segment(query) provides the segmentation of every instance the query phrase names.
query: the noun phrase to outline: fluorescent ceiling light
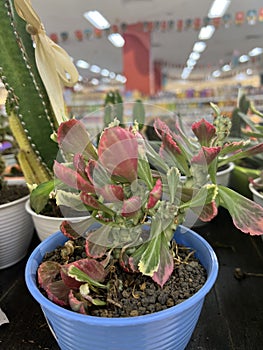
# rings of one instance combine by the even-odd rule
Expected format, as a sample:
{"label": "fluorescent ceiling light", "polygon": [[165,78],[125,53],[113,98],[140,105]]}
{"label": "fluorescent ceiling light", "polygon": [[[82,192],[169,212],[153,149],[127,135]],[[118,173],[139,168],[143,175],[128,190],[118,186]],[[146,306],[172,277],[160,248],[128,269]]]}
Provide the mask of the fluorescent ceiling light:
{"label": "fluorescent ceiling light", "polygon": [[189,57],[191,59],[195,60],[196,61],[200,58],[200,54],[197,52],[192,52]]}
{"label": "fluorescent ceiling light", "polygon": [[101,71],[101,75],[107,77],[108,77],[110,73],[109,70],[105,69],[102,69]]}
{"label": "fluorescent ceiling light", "polygon": [[247,55],[241,55],[239,58],[239,62],[242,63],[249,61],[249,56]]}
{"label": "fluorescent ceiling light", "polygon": [[200,53],[204,51],[206,47],[206,43],[202,41],[198,42],[197,42],[194,44],[193,51],[196,52]]}
{"label": "fluorescent ceiling light", "polygon": [[116,80],[122,83],[125,83],[127,81],[126,77],[123,76],[119,74],[116,76]]}
{"label": "fluorescent ceiling light", "polygon": [[111,80],[112,79],[115,79],[116,75],[114,72],[110,72],[109,76]]}
{"label": "fluorescent ceiling light", "polygon": [[222,69],[223,72],[227,72],[231,70],[231,66],[228,64],[227,64],[223,66]]}
{"label": "fluorescent ceiling light", "polygon": [[191,72],[191,69],[189,67],[185,67],[183,70],[182,75],[181,73],[181,78],[185,80],[186,79],[188,78]]}
{"label": "fluorescent ceiling light", "polygon": [[109,41],[115,46],[118,47],[123,47],[125,43],[125,41],[123,37],[118,33],[113,33],[108,36]]}
{"label": "fluorescent ceiling light", "polygon": [[216,78],[220,76],[221,74],[222,73],[218,70],[217,70],[213,72],[212,75],[212,76]]}
{"label": "fluorescent ceiling light", "polygon": [[84,17],[94,26],[98,29],[102,30],[107,29],[110,27],[110,23],[96,10],[94,11],[89,11],[84,13]]}
{"label": "fluorescent ceiling light", "polygon": [[246,72],[247,75],[252,75],[253,72],[251,68],[250,70],[249,67]]}
{"label": "fluorescent ceiling light", "polygon": [[196,65],[196,61],[190,58],[187,60],[187,66],[190,67],[194,67]]}
{"label": "fluorescent ceiling light", "polygon": [[210,18],[215,18],[222,17],[225,13],[227,9],[230,4],[231,0],[215,0],[212,5],[209,11],[208,16]]}
{"label": "fluorescent ceiling light", "polygon": [[249,52],[249,56],[251,56],[251,57],[259,55],[263,53],[263,49],[258,47],[257,47],[253,49]]}
{"label": "fluorescent ceiling light", "polygon": [[101,68],[96,65],[92,65],[90,69],[91,72],[96,73],[100,73],[101,72]]}
{"label": "fluorescent ceiling light", "polygon": [[91,81],[91,84],[94,85],[98,85],[99,84],[99,80],[95,78],[94,77]]}
{"label": "fluorescent ceiling light", "polygon": [[206,26],[201,28],[198,38],[200,39],[198,40],[206,40],[211,38],[214,33],[215,29],[216,28],[212,25],[208,25]]}
{"label": "fluorescent ceiling light", "polygon": [[227,64],[222,67],[222,71],[227,72],[231,70],[231,66],[228,64]]}
{"label": "fluorescent ceiling light", "polygon": [[76,63],[76,65],[78,68],[87,69],[88,69],[90,65],[89,64],[89,63],[84,60],[80,60],[82,59],[78,60]]}

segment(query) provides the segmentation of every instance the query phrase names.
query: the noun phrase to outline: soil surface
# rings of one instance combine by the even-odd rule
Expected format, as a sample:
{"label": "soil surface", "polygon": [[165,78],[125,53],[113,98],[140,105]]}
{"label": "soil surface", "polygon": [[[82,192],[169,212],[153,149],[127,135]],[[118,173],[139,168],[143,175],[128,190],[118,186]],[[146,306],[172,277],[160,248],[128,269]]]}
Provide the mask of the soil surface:
{"label": "soil surface", "polygon": [[0,191],[0,205],[8,203],[21,198],[29,194],[29,190],[28,190],[27,186],[23,185],[10,185],[4,184],[1,190]]}
{"label": "soil surface", "polygon": [[[169,280],[162,288],[155,283],[149,276],[144,276],[138,273],[126,273],[116,262],[112,267],[107,279],[104,284],[110,281],[111,287],[106,291],[104,295],[100,294],[99,298],[107,302],[106,306],[99,306],[90,305],[88,312],[90,315],[104,317],[127,317],[144,315],[163,310],[178,304],[189,298],[194,294],[202,287],[206,280],[206,271],[188,248],[178,246],[174,241],[174,246],[175,258],[174,256],[175,267],[172,275]],[[85,258],[86,254],[83,248],[84,244],[84,238],[80,238],[75,241],[76,248],[73,253],[66,262],[72,262],[78,259]],[[57,261],[61,264],[65,263],[60,255],[61,247],[59,247],[52,252],[46,254],[45,260]]]}

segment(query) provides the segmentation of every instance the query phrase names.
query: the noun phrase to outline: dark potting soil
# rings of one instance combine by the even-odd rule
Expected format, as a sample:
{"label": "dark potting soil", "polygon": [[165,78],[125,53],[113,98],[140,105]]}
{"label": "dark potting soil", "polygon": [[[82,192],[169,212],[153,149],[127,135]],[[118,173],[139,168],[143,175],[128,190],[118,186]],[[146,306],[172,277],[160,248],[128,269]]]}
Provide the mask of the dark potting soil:
{"label": "dark potting soil", "polygon": [[[104,284],[107,284],[110,280],[110,288],[100,293],[99,298],[107,302],[105,306],[99,306],[90,305],[88,312],[90,315],[104,317],[127,317],[144,315],[163,310],[183,302],[194,294],[204,285],[207,276],[204,268],[194,256],[193,252],[187,248],[179,245],[173,242],[175,256],[174,259],[175,267],[173,273],[170,278],[162,288],[158,285],[148,276],[144,276],[138,273],[127,273],[116,263],[110,268],[110,272]],[[74,243],[77,248],[67,261],[63,261],[60,254],[62,246],[52,252],[47,253],[44,260],[50,260],[58,262],[61,264],[72,262],[78,259],[85,258],[86,254],[82,248],[84,245],[84,238],[79,238]],[[98,295],[93,296],[98,298]]]}
{"label": "dark potting soil", "polygon": [[27,187],[28,186],[16,184],[18,185],[12,185],[4,184],[1,190],[0,191],[0,205],[12,202],[13,201],[21,198],[29,194],[29,191]]}

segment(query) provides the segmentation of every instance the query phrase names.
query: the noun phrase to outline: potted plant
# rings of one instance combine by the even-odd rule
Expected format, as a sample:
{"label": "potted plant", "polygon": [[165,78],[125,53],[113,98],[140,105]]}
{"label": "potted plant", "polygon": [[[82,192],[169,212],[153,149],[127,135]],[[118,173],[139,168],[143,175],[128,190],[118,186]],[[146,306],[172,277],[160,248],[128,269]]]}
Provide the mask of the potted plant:
{"label": "potted plant", "polygon": [[[59,146],[68,158],[66,163],[54,162],[54,172],[58,181],[56,200],[59,205],[70,205],[76,210],[86,209],[92,216],[80,224],[71,224],[65,221],[61,226],[61,231],[50,237],[35,249],[28,261],[26,269],[26,282],[29,290],[40,304],[60,347],[64,349],[84,349],[88,348],[109,349],[184,349],[190,338],[199,315],[204,297],[215,281],[217,268],[215,255],[202,238],[182,225],[188,208],[198,211],[201,218],[207,222],[217,215],[217,209],[220,204],[229,211],[236,226],[243,232],[258,235],[263,233],[263,208],[232,190],[215,182],[219,159],[231,153],[225,162],[262,151],[263,143],[250,148],[246,142],[234,143],[225,143],[224,138],[229,134],[224,119],[216,108],[217,117],[214,126],[203,119],[191,126],[196,138],[194,143],[178,129],[173,133],[166,124],[157,119],[154,126],[161,139],[161,147],[157,152],[141,134],[137,123],[119,126],[118,119],[102,131],[97,148],[93,144],[82,121],[70,120],[59,125],[57,137]],[[141,310],[124,307],[118,298],[127,292],[134,305],[139,305],[144,296],[147,283],[154,281],[155,285],[152,295],[163,290],[172,278],[177,259],[177,242],[194,250],[207,272],[207,279],[204,285],[188,299],[179,304],[160,311],[148,312],[140,314]],[[186,181],[181,179],[181,173],[185,173]],[[141,288],[133,284],[137,279]],[[127,308],[131,314],[121,313]],[[132,288],[131,296],[128,291],[131,284]],[[125,276],[123,281],[120,276]]]}
{"label": "potted plant", "polygon": [[26,212],[24,207],[26,202],[29,197],[29,192],[26,184],[4,181],[5,162],[0,153],[0,219],[1,223],[0,230],[0,269],[3,269],[13,265],[22,259],[27,253],[30,242],[34,231],[34,227],[30,216]]}
{"label": "potted plant", "polygon": [[251,178],[249,184],[249,188],[252,194],[253,198],[254,201],[262,206],[263,206],[263,172],[261,171],[260,175],[258,178],[254,179]]}

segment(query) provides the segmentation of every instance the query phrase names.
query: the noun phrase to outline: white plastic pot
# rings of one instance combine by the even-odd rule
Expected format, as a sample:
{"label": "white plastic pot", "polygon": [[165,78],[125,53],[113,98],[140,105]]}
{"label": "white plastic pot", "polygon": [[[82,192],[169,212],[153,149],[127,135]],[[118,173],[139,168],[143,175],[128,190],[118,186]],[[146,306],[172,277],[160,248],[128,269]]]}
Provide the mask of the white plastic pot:
{"label": "white plastic pot", "polygon": [[72,217],[68,218],[64,217],[58,218],[60,217],[54,217],[42,215],[37,213],[33,211],[30,205],[30,200],[28,199],[25,205],[25,208],[28,214],[30,214],[33,220],[36,231],[39,238],[42,241],[52,234],[60,230],[60,226],[63,221],[65,220],[76,223],[88,218],[88,216],[80,217]]}
{"label": "white plastic pot", "polygon": [[25,207],[25,202],[28,200],[29,196],[28,194],[27,196],[6,204],[0,205],[0,270],[11,266],[15,264],[24,258],[27,253],[33,235],[34,229],[34,225],[30,215],[26,212]]}

